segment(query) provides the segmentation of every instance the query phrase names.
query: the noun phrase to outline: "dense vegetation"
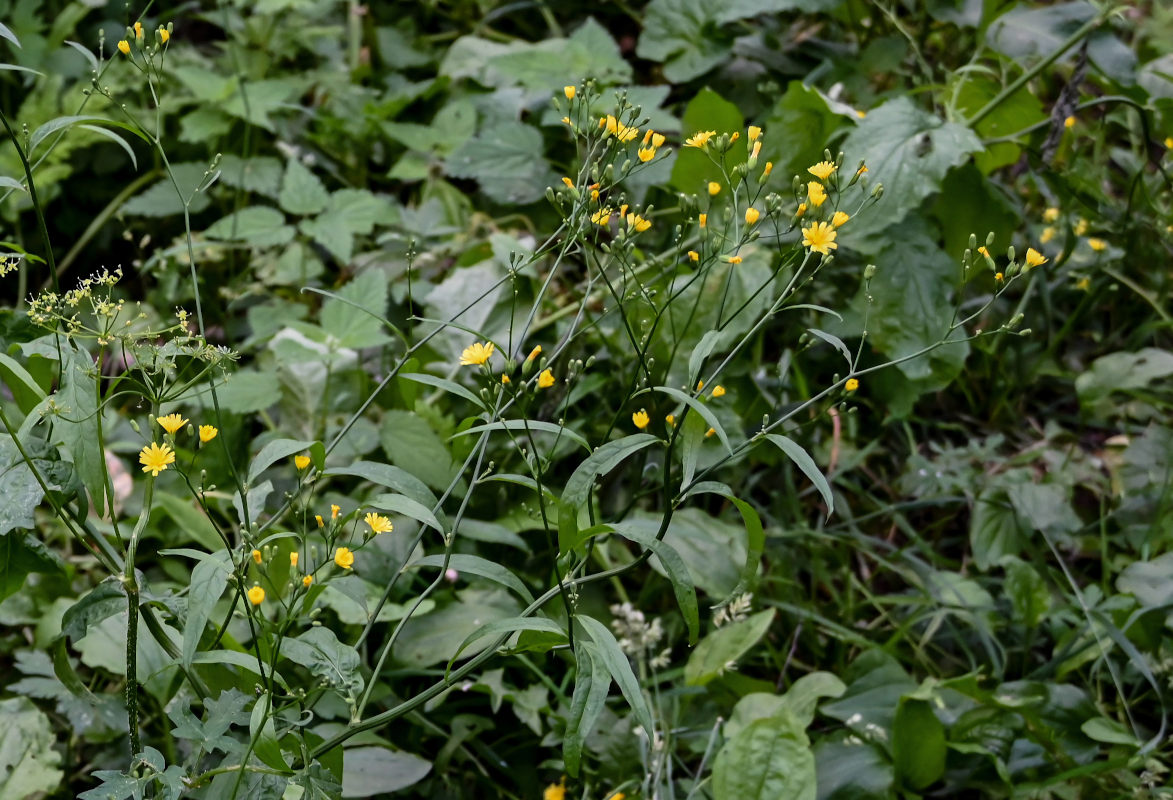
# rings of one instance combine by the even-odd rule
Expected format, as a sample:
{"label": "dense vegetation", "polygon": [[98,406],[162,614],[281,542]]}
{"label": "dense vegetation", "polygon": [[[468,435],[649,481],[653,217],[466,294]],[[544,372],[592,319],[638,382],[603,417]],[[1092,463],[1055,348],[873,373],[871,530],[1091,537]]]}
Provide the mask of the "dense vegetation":
{"label": "dense vegetation", "polygon": [[16,0],[2,4],[0,301],[0,798],[546,797],[625,798],[1153,797],[1170,795],[1167,706],[1173,657],[1173,305],[1173,11],[1157,0],[1127,4],[977,0],[659,0],[586,4],[476,0],[393,4],[298,0],[152,5]]}

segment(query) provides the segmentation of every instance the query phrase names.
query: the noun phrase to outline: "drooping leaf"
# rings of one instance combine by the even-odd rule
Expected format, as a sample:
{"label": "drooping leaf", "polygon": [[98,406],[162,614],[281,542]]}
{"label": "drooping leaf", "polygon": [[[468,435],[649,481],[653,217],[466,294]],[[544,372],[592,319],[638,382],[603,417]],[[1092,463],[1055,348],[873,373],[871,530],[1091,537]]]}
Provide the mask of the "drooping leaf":
{"label": "drooping leaf", "polygon": [[575,617],[596,645],[597,651],[591,654],[593,659],[596,655],[602,661],[644,730],[651,736],[655,730],[650,711],[639,684],[627,657],[622,651],[612,632],[604,625],[592,617],[580,614]]}
{"label": "drooping leaf", "polygon": [[432,768],[432,763],[414,754],[382,747],[365,746],[345,749],[343,755],[344,766],[343,771],[342,798],[361,798],[399,791],[415,784],[428,775]]}
{"label": "drooping leaf", "polygon": [[724,744],[713,764],[712,789],[715,800],[772,800],[776,798],[794,798],[798,800],[816,800],[815,760],[805,731],[789,712],[784,710],[777,715],[755,721],[746,726]]}
{"label": "drooping leaf", "polygon": [[767,609],[753,615],[744,621],[729,623],[705,636],[691,654],[685,668],[685,679],[687,684],[697,686],[706,684],[718,677],[730,668],[756,644],[767,632],[775,616],[774,609]]}
{"label": "drooping leaf", "polygon": [[575,648],[576,660],[576,678],[563,741],[563,756],[568,773],[573,777],[578,775],[581,762],[582,749],[586,739],[591,733],[597,720],[605,705],[611,682],[611,678],[594,642],[578,641]]}

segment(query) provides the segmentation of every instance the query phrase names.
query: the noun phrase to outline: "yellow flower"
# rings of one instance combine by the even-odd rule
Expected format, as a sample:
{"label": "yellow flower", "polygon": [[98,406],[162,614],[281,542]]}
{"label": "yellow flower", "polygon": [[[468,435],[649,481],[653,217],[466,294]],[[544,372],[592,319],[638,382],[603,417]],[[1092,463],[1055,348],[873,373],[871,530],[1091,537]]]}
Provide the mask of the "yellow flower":
{"label": "yellow flower", "polygon": [[591,218],[591,222],[601,226],[605,226],[609,223],[611,216],[611,209],[606,207],[600,209],[592,214]]}
{"label": "yellow flower", "polygon": [[1033,248],[1028,248],[1025,257],[1025,262],[1028,267],[1036,267],[1048,262],[1047,258]]}
{"label": "yellow flower", "polygon": [[541,389],[549,388],[555,384],[555,379],[550,369],[545,369],[539,376],[537,382],[538,387]]}
{"label": "yellow flower", "polygon": [[740,132],[736,131],[730,135],[730,143],[736,142],[740,136]]}
{"label": "yellow flower", "polygon": [[1004,281],[1004,274],[1001,272],[997,272],[994,277],[996,282],[1000,283]]}
{"label": "yellow flower", "polygon": [[707,214],[698,214],[698,223],[700,228],[705,228],[707,224]]}
{"label": "yellow flower", "polygon": [[626,796],[623,792],[618,792],[614,794],[607,797],[606,800],[625,800]]}
{"label": "yellow flower", "polygon": [[136,40],[141,41],[143,38],[143,27],[141,21],[136,21],[133,26]]}
{"label": "yellow flower", "polygon": [[126,40],[119,41],[117,46],[119,51],[125,55],[130,55],[130,43]]}
{"label": "yellow flower", "polygon": [[511,383],[510,377],[506,374],[501,374],[501,382],[503,385],[507,385]]}
{"label": "yellow flower", "polygon": [[697,251],[691,250],[687,252],[688,259],[694,262],[699,262],[700,255]]}
{"label": "yellow flower", "polygon": [[1173,149],[1173,137],[1166,137],[1164,140],[1164,146],[1168,149]]}
{"label": "yellow flower", "polygon": [[632,418],[633,423],[638,429],[642,430],[646,428],[650,421],[649,415],[647,414],[646,410],[642,409],[640,411],[633,413]]}
{"label": "yellow flower", "polygon": [[869,171],[866,165],[861,165],[856,174],[857,178],[865,173]]}
{"label": "yellow flower", "polygon": [[547,786],[543,793],[543,800],[565,800],[565,795],[566,791],[565,784],[565,778],[564,776],[559,784],[551,784]]}
{"label": "yellow flower", "polygon": [[844,212],[840,211],[836,211],[832,217],[831,224],[836,228],[840,227],[850,219],[850,216]]}
{"label": "yellow flower", "polygon": [[371,512],[364,517],[365,522],[370,528],[373,533],[378,534],[393,531],[393,525],[387,517]]}
{"label": "yellow flower", "polygon": [[[290,553],[290,564],[291,568],[295,568],[298,566],[299,558],[299,554],[296,550]],[[320,516],[317,518],[320,520]]]}
{"label": "yellow flower", "polygon": [[542,347],[539,345],[533,348],[530,352],[525,361],[533,362],[542,352]]}
{"label": "yellow flower", "polygon": [[161,445],[153,443],[140,451],[139,461],[143,466],[142,472],[151,472],[153,477],[157,477],[160,472],[166,469],[169,464],[175,463],[175,452],[166,444]]}
{"label": "yellow flower", "polygon": [[829,251],[838,247],[835,241],[837,233],[833,227],[824,222],[819,222],[803,230],[803,246],[808,248],[812,251],[826,255],[830,255]]}
{"label": "yellow flower", "polygon": [[319,528],[324,527],[324,521],[322,515],[315,515],[315,520]]}
{"label": "yellow flower", "polygon": [[299,470],[305,470],[311,463],[311,458],[306,455],[298,455],[294,457],[295,466]]}
{"label": "yellow flower", "polygon": [[200,425],[198,430],[199,438],[201,443],[207,443],[214,439],[218,434],[218,429],[211,425]]}
{"label": "yellow flower", "polygon": [[811,181],[807,183],[808,193],[808,199],[812,206],[817,207],[821,206],[827,198],[826,192],[822,184],[816,181]]}
{"label": "yellow flower", "polygon": [[568,100],[573,100],[576,94],[576,87],[572,85],[569,85],[564,87],[563,91],[565,96]]}
{"label": "yellow flower", "polygon": [[808,168],[808,172],[821,180],[825,180],[837,170],[837,166],[833,163],[828,161],[822,161]]}
{"label": "yellow flower", "polygon": [[1049,243],[1056,235],[1056,230],[1054,226],[1048,226],[1040,233],[1040,243],[1045,244]]}
{"label": "yellow flower", "polygon": [[704,386],[705,385],[703,380],[698,380],[698,382],[695,391],[699,393],[699,392],[703,390]]}
{"label": "yellow flower", "polygon": [[710,427],[705,433],[705,438],[708,438],[714,435],[716,432],[714,428]]}
{"label": "yellow flower", "polygon": [[570,118],[566,116],[563,116],[560,121],[564,124],[568,125],[572,124]]}
{"label": "yellow flower", "polygon": [[804,203],[800,203],[795,212],[795,217],[802,217],[805,213],[807,209],[807,205],[804,201]]}
{"label": "yellow flower", "polygon": [[667,425],[671,427],[675,427],[676,421],[674,414],[668,414],[665,418]]}
{"label": "yellow flower", "polygon": [[745,212],[745,221],[749,226],[754,224],[760,219],[760,212],[756,209],[750,206]]}
{"label": "yellow flower", "polygon": [[656,154],[656,150],[653,148],[638,148],[637,154],[640,161],[645,163],[653,159]]}
{"label": "yellow flower", "polygon": [[1090,279],[1087,277],[1083,277],[1076,282],[1075,289],[1087,291],[1090,287]]}
{"label": "yellow flower", "polygon": [[262,563],[262,552],[258,549],[252,549],[251,554],[252,560],[258,565]]}
{"label": "yellow flower", "polygon": [[647,230],[651,227],[651,222],[634,213],[632,213],[627,215],[626,220],[629,229],[633,229],[637,232],[643,232]]}
{"label": "yellow flower", "polygon": [[726,262],[732,265],[736,265],[742,263],[743,259],[739,256],[733,255],[731,256],[726,256],[724,259]]}
{"label": "yellow flower", "polygon": [[1064,128],[1068,129],[1072,128],[1075,124],[1076,120],[1074,116],[1067,116],[1064,120]]}
{"label": "yellow flower", "polygon": [[750,155],[749,159],[753,162],[751,166],[756,163],[761,151],[762,143],[761,141],[756,141],[753,145]]}
{"label": "yellow flower", "polygon": [[339,567],[343,569],[351,569],[355,560],[354,554],[347,548],[341,547],[336,550],[334,557],[334,563]]}
{"label": "yellow flower", "polygon": [[868,113],[864,110],[856,110],[856,113],[857,117],[861,119],[866,118],[867,114]]}
{"label": "yellow flower", "polygon": [[1058,219],[1060,212],[1058,208],[1054,207],[1048,207],[1044,212],[1042,216],[1043,220],[1048,223],[1053,223]]}
{"label": "yellow flower", "polygon": [[762,177],[763,179],[769,176],[773,168],[773,162],[767,162],[764,168]]}
{"label": "yellow flower", "polygon": [[336,520],[340,513],[340,506],[336,505],[331,505],[331,519]]}
{"label": "yellow flower", "polygon": [[651,143],[653,147],[658,149],[660,147],[665,143],[666,139],[664,135],[657,133],[653,133],[651,139]]}
{"label": "yellow flower", "polygon": [[703,148],[712,137],[716,135],[716,131],[710,130],[695,133],[692,137],[688,138],[683,144],[687,147]]}
{"label": "yellow flower", "polygon": [[707,185],[707,189],[710,196],[714,196],[720,193],[722,187],[719,182],[710,181]]}
{"label": "yellow flower", "polygon": [[175,433],[188,423],[188,420],[183,418],[180,414],[174,413],[169,415],[157,418],[158,423],[167,433],[171,434]]}
{"label": "yellow flower", "polygon": [[170,36],[170,32],[166,28],[160,27],[158,31],[161,43],[166,44],[169,40]]}
{"label": "yellow flower", "polygon": [[1090,238],[1086,241],[1091,249],[1096,252],[1103,252],[1107,247],[1107,243],[1105,240],[1098,238]]}
{"label": "yellow flower", "polygon": [[264,601],[266,594],[264,589],[259,586],[254,586],[247,591],[247,597],[250,603],[255,606],[259,605]]}
{"label": "yellow flower", "polygon": [[615,136],[621,142],[625,143],[629,142],[637,136],[639,132],[638,128],[627,126],[620,122],[612,115],[608,115],[605,119],[605,127],[607,133]]}
{"label": "yellow flower", "polygon": [[985,246],[980,246],[977,251],[983,256],[988,259],[992,258],[991,257],[988,250]]}
{"label": "yellow flower", "polygon": [[563,176],[561,179],[562,183],[569,189],[575,189],[575,184],[569,177]]}
{"label": "yellow flower", "polygon": [[859,387],[859,381],[854,378],[849,378],[845,383],[844,387],[845,391],[850,392],[856,391]]}
{"label": "yellow flower", "polygon": [[304,588],[309,588],[313,582],[313,576],[308,574],[302,578],[302,583]]}
{"label": "yellow flower", "polygon": [[756,142],[761,135],[762,131],[761,127],[752,125],[748,127],[748,137],[751,142]]}
{"label": "yellow flower", "polygon": [[1083,218],[1080,218],[1075,225],[1073,230],[1076,236],[1081,236],[1085,234],[1089,227],[1089,221]]}
{"label": "yellow flower", "polygon": [[712,398],[720,398],[726,394],[726,389],[721,385],[717,385],[712,391]]}
{"label": "yellow flower", "polygon": [[460,365],[482,365],[489,361],[494,352],[495,345],[491,342],[484,344],[478,342],[471,345],[463,350],[460,359]]}

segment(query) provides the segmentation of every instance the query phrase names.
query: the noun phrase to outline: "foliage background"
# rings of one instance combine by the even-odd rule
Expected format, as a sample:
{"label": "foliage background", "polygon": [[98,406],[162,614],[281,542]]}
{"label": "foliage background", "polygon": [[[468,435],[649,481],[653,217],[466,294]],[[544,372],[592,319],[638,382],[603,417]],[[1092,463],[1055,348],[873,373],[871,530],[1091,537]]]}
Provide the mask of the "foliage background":
{"label": "foliage background", "polygon": [[[1159,2],[1127,4],[1011,94],[1002,91],[1105,9],[1087,2],[780,0],[551,3],[357,3],[266,0],[143,9],[148,28],[174,21],[157,120],[177,185],[190,193],[215,161],[220,179],[189,204],[208,338],[242,353],[220,396],[223,438],[240,464],[274,440],[331,441],[392,366],[391,336],[354,304],[420,333],[486,291],[559,225],[545,191],[576,171],[578,155],[549,99],[590,76],[607,95],[616,87],[676,143],[695,130],[763,126],[779,193],[830,147],[886,186],[881,205],[846,228],[836,262],[808,289],[807,301],[846,311],[827,331],[855,345],[869,304],[868,357],[898,358],[938,340],[959,305],[974,309],[997,288],[984,270],[959,286],[958,261],[971,233],[993,232],[992,255],[1036,245],[1051,259],[995,302],[990,325],[1021,312],[1032,335],[953,344],[870,377],[850,401],[823,405],[792,431],[828,478],[835,509],[781,453],[759,451],[720,474],[762,517],[766,545],[744,645],[727,645],[738,669],[691,681],[686,631],[668,582],[649,568],[583,590],[580,607],[610,622],[609,604],[625,601],[662,622],[671,663],[643,683],[669,736],[665,756],[633,745],[631,713],[618,697],[604,711],[571,794],[653,790],[712,796],[888,797],[900,792],[1047,797],[1155,796],[1167,790],[1166,700],[1173,649],[1166,620],[1173,595],[1170,388],[1170,147],[1173,134],[1173,13]],[[61,620],[104,576],[29,491],[10,440],[0,440],[0,560],[0,797],[72,796],[95,787],[94,771],[126,769],[123,631],[115,614],[71,632]],[[575,672],[563,651],[500,659],[433,706],[348,742],[346,795],[371,796],[400,781],[405,795],[534,797],[558,779]],[[121,263],[124,292],[156,320],[192,304],[182,206],[156,149],[75,126],[41,160],[35,176],[64,284]],[[0,16],[9,31],[0,104],[19,132],[71,114],[116,118],[115,102],[155,119],[142,77],[115,54],[99,81],[117,100],[89,94],[98,41],[109,55],[139,10],[95,2],[11,2]],[[469,407],[458,397],[397,378],[330,454],[333,468],[364,460],[399,466],[442,493],[471,449]],[[781,316],[730,365],[717,415],[739,439],[836,380],[838,353],[806,332],[814,319]],[[224,702],[197,703],[165,668],[164,652],[144,645],[144,728],[171,765],[248,742],[248,677],[226,665],[206,668]],[[521,607],[499,585],[467,576],[428,599],[427,613],[407,627],[374,697],[380,708],[432,684],[469,630]],[[460,552],[507,564],[534,592],[550,586],[558,550],[524,493],[505,484],[478,497]],[[736,508],[717,497],[678,512],[669,535],[699,588],[703,634],[739,577],[746,537]],[[161,488],[139,558],[159,608],[182,619],[192,563],[161,550],[220,546],[207,523],[176,486]],[[596,440],[633,410],[624,404],[631,350],[605,326],[566,357],[596,360],[563,409],[541,408],[537,419],[565,414]],[[323,601],[329,628],[353,642],[382,586],[406,558],[413,522],[396,518],[397,532]],[[2,351],[49,391],[53,362],[19,306],[47,281],[45,266],[29,262],[0,285]],[[670,247],[680,194],[702,193],[706,167],[679,151],[639,174],[627,187],[630,201],[655,205],[657,246]],[[540,287],[540,269],[458,320],[499,337]],[[603,505],[652,524],[662,510],[642,493],[643,460],[602,483]],[[0,208],[5,241],[41,253],[28,192],[12,189]],[[144,408],[107,408],[108,449],[130,479],[140,442],[130,423]],[[419,353],[417,371],[449,376],[468,335],[446,329]],[[338,474],[314,498],[353,510],[387,489]],[[535,332],[556,339],[575,286],[558,284]],[[2,404],[21,417],[36,403],[4,360]],[[602,566],[631,560],[632,548],[616,538],[596,552]],[[227,456],[205,460],[209,484],[231,485]],[[0,150],[0,174],[18,182],[24,172],[12,146]],[[275,498],[295,488],[290,467],[267,472]],[[247,786],[258,797],[287,791],[259,772]],[[118,500],[131,518],[143,504],[138,481]],[[753,796],[735,778],[771,764]],[[357,672],[369,678],[375,651],[359,647]],[[222,491],[213,512],[233,519],[231,493]],[[808,771],[818,777],[802,790],[784,782]],[[336,700],[323,730],[346,723]],[[867,263],[879,268],[868,290],[858,277]],[[192,796],[225,793],[215,781]],[[176,406],[194,417],[205,401]]]}

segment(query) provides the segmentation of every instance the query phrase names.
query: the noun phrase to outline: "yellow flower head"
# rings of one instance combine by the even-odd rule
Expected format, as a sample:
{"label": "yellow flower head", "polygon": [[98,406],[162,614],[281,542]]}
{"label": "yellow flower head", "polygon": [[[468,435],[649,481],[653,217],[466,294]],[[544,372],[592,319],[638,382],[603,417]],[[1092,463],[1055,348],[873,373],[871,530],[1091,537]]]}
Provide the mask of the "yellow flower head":
{"label": "yellow flower head", "polygon": [[1166,149],[1173,149],[1173,137],[1166,137],[1164,140],[1164,145]]}
{"label": "yellow flower head", "polygon": [[542,352],[542,348],[539,344],[531,350],[526,359],[526,361],[533,362]]}
{"label": "yellow flower head", "polygon": [[730,136],[730,144],[737,141],[740,137],[740,132],[735,130]]}
{"label": "yellow flower head", "polygon": [[610,220],[612,212],[610,208],[604,207],[593,213],[590,220],[597,225],[604,226],[608,224]]}
{"label": "yellow flower head", "polygon": [[807,205],[804,201],[804,203],[800,203],[795,212],[795,217],[802,217],[807,210]]}
{"label": "yellow flower head", "polygon": [[478,342],[471,345],[463,350],[460,359],[460,365],[466,366],[473,365],[482,365],[489,361],[495,350],[495,345],[491,342],[483,344]]}
{"label": "yellow flower head", "polygon": [[158,417],[156,421],[167,433],[171,434],[175,433],[188,423],[188,420],[184,418],[178,413],[175,413],[161,417]]}
{"label": "yellow flower head", "polygon": [[722,385],[718,385],[712,389],[712,398],[718,398],[723,397],[726,393],[725,389]]}
{"label": "yellow flower head", "polygon": [[1053,223],[1059,218],[1060,212],[1058,208],[1054,207],[1048,207],[1044,212],[1042,216],[1043,220],[1048,223]]}
{"label": "yellow flower head", "polygon": [[308,588],[312,585],[313,581],[313,576],[308,574],[302,578],[303,587]]}
{"label": "yellow flower head", "polygon": [[540,389],[545,389],[555,385],[555,379],[551,370],[546,368],[538,377],[537,384]]}
{"label": "yellow flower head", "polygon": [[741,256],[731,255],[729,256],[725,256],[723,260],[732,265],[736,265],[742,263],[743,260]]}
{"label": "yellow flower head", "polygon": [[665,143],[666,139],[664,135],[657,133],[653,133],[651,139],[651,143],[653,147],[658,149],[660,147]]}
{"label": "yellow flower head", "polygon": [[694,133],[694,135],[685,140],[684,145],[687,147],[701,148],[705,147],[711,138],[716,135],[716,131],[711,130]]}
{"label": "yellow flower head", "polygon": [[364,520],[374,534],[378,534],[393,531],[393,526],[389,519],[390,518],[371,512],[365,515]]}
{"label": "yellow flower head", "polygon": [[576,94],[576,87],[572,85],[569,85],[564,87],[563,91],[565,96],[568,100],[573,100]]}
{"label": "yellow flower head", "polygon": [[845,383],[844,387],[845,391],[850,392],[856,391],[859,387],[859,381],[854,378],[849,378]]}
{"label": "yellow flower head", "polygon": [[639,148],[637,151],[637,155],[640,161],[645,163],[652,160],[656,154],[656,150],[653,148]]}
{"label": "yellow flower head", "polygon": [[628,228],[640,233],[648,230],[651,226],[651,222],[634,213],[629,213],[626,218]]}
{"label": "yellow flower head", "polygon": [[1071,129],[1075,124],[1076,120],[1074,116],[1067,116],[1064,120],[1064,125],[1065,129]]}
{"label": "yellow flower head", "polygon": [[565,800],[565,795],[566,791],[565,784],[565,776],[559,784],[551,784],[546,787],[543,793],[543,800]]}
{"label": "yellow flower head", "polygon": [[336,505],[331,505],[331,519],[335,521],[338,517],[341,511],[340,506]]}
{"label": "yellow flower head", "polygon": [[311,464],[311,460],[310,456],[304,455],[297,455],[294,459],[295,466],[299,470],[304,470]]}
{"label": "yellow flower head", "polygon": [[160,472],[166,469],[169,464],[175,463],[175,452],[166,444],[161,445],[153,443],[140,451],[139,461],[143,466],[142,472],[151,472],[153,477],[157,477]]}
{"label": "yellow flower head", "polygon": [[808,172],[816,177],[820,180],[825,180],[833,174],[837,170],[837,166],[833,163],[828,161],[822,161],[808,168]]}
{"label": "yellow flower head", "polygon": [[707,214],[702,213],[698,215],[698,223],[700,228],[705,228],[707,224]]}
{"label": "yellow flower head", "polygon": [[349,570],[353,566],[355,559],[354,554],[347,548],[341,547],[336,550],[334,557],[334,563],[340,568]]}
{"label": "yellow flower head", "polygon": [[567,116],[563,116],[560,121],[564,124],[568,125],[572,124],[570,118]]}
{"label": "yellow flower head", "polygon": [[716,434],[715,428],[709,427],[705,433],[705,438],[708,438]]}
{"label": "yellow flower head", "polygon": [[992,258],[991,257],[988,250],[985,246],[980,246],[977,251],[983,256],[988,259]]}
{"label": "yellow flower head", "polygon": [[1089,290],[1090,286],[1090,279],[1085,276],[1077,281],[1075,285],[1076,289],[1085,291]]}
{"label": "yellow flower head", "polygon": [[822,184],[816,181],[811,181],[807,183],[808,193],[808,198],[811,205],[815,207],[821,206],[827,198],[826,192]]}
{"label": "yellow flower head", "polygon": [[509,375],[505,374],[501,374],[501,382],[503,385],[507,385],[511,383],[511,379]]}
{"label": "yellow flower head", "polygon": [[865,173],[869,171],[866,165],[861,165],[855,174],[857,178]]}
{"label": "yellow flower head", "polygon": [[319,528],[324,527],[324,518],[320,515],[315,515],[315,520]]}
{"label": "yellow flower head", "polygon": [[136,21],[133,26],[136,40],[141,42],[143,38],[143,27],[141,22]]}
{"label": "yellow flower head", "polygon": [[169,40],[170,36],[170,32],[164,27],[159,27],[158,32],[161,43],[166,44]]}
{"label": "yellow flower head", "polygon": [[756,208],[750,207],[745,212],[745,222],[749,225],[755,224],[761,216],[759,211]]}
{"label": "yellow flower head", "polygon": [[753,145],[750,155],[750,159],[755,163],[759,156],[761,151],[762,145],[762,141],[756,141]]}
{"label": "yellow flower head", "polygon": [[836,211],[832,217],[831,224],[836,228],[840,227],[848,221],[850,217],[847,213],[840,211]]}
{"label": "yellow flower head", "polygon": [[668,414],[665,418],[665,423],[670,427],[675,427],[676,421],[674,414]]}
{"label": "yellow flower head", "polygon": [[1049,260],[1033,248],[1028,248],[1025,257],[1025,262],[1028,268],[1040,266]]}
{"label": "yellow flower head", "polygon": [[569,177],[563,176],[561,179],[562,183],[569,189],[575,189],[575,184]]}
{"label": "yellow flower head", "polygon": [[126,40],[122,40],[118,42],[117,47],[119,51],[125,55],[129,55],[131,48],[129,42]]}
{"label": "yellow flower head", "polygon": [[994,277],[996,282],[1000,283],[1004,281],[1004,273],[1000,272],[997,272]]}
{"label": "yellow flower head", "polygon": [[687,252],[688,259],[694,262],[699,262],[700,254],[696,251],[691,250]]}
{"label": "yellow flower head", "polygon": [[638,429],[642,430],[646,428],[651,420],[645,409],[641,409],[640,411],[633,413],[632,418],[633,423]]}
{"label": "yellow flower head", "polygon": [[252,549],[251,554],[252,560],[258,565],[262,563],[262,552],[258,549]]}
{"label": "yellow flower head", "polygon": [[264,589],[259,586],[254,586],[247,591],[247,597],[250,603],[255,606],[259,605],[264,601],[266,594]]}
{"label": "yellow flower head", "polygon": [[205,444],[215,439],[219,431],[215,426],[209,425],[199,425],[198,432],[200,442]]}
{"label": "yellow flower head", "polygon": [[1054,226],[1046,226],[1040,234],[1040,244],[1047,244],[1055,238],[1056,230]]}
{"label": "yellow flower head", "polygon": [[707,185],[707,189],[710,196],[714,196],[720,193],[722,187],[720,183],[714,181],[710,181]]}
{"label": "yellow flower head", "polygon": [[748,127],[748,137],[751,142],[755,142],[760,138],[762,131],[762,127],[752,125]]}
{"label": "yellow flower head", "polygon": [[298,566],[299,558],[299,554],[296,550],[290,553],[290,564],[291,568],[295,568]]}
{"label": "yellow flower head", "polygon": [[764,168],[762,177],[763,179],[769,176],[773,168],[773,162],[767,162]]}
{"label": "yellow flower head", "polygon": [[856,113],[857,117],[861,119],[866,118],[867,114],[868,113],[864,110],[856,110]]}
{"label": "yellow flower head", "polygon": [[837,249],[838,245],[835,241],[837,233],[833,227],[824,222],[818,222],[807,228],[803,228],[803,246],[808,248],[812,251],[825,255],[829,255],[831,249]]}
{"label": "yellow flower head", "polygon": [[1096,252],[1103,252],[1107,247],[1107,243],[1105,240],[1098,238],[1088,238],[1087,243],[1092,250]]}
{"label": "yellow flower head", "polygon": [[1090,226],[1090,223],[1085,218],[1080,218],[1077,222],[1073,229],[1076,236],[1082,236],[1086,233]]}
{"label": "yellow flower head", "polygon": [[627,126],[620,122],[612,115],[608,115],[605,119],[605,127],[608,134],[613,135],[621,142],[625,143],[629,142],[638,136],[639,132],[638,128]]}

